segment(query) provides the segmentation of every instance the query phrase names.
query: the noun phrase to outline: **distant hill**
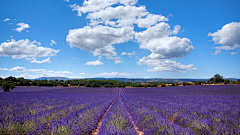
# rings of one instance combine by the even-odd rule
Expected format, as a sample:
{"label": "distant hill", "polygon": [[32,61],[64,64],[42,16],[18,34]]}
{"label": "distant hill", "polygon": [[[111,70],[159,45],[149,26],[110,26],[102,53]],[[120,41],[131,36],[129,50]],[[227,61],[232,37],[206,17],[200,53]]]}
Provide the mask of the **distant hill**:
{"label": "distant hill", "polygon": [[55,80],[55,79],[67,81],[65,80],[72,80],[72,78],[62,77],[40,77],[42,78],[30,79],[31,80]]}
{"label": "distant hill", "polygon": [[[206,81],[210,79],[194,79],[188,78],[190,79],[185,79],[177,78],[179,79],[175,78],[177,79],[171,78],[108,78],[98,77],[96,78],[80,78],[83,79],[87,79],[104,80],[115,80],[127,82],[134,82],[138,83],[149,82],[167,82],[171,83],[173,82],[175,83],[180,82],[184,82],[201,81]],[[32,79],[30,80],[55,80],[55,79],[67,81],[66,80],[80,79],[79,78],[75,78],[59,77],[40,77],[42,78]],[[231,81],[236,81],[239,79],[233,78],[226,78],[224,79],[229,79]]]}

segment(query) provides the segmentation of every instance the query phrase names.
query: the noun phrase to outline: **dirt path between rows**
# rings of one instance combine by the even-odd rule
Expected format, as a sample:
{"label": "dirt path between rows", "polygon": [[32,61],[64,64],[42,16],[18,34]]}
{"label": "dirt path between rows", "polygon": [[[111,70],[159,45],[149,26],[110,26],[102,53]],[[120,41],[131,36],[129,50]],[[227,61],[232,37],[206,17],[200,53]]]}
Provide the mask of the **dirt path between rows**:
{"label": "dirt path between rows", "polygon": [[[136,124],[135,124],[133,119],[132,118],[130,114],[127,110],[123,102],[122,103],[122,99],[121,101],[122,105],[124,106],[129,117],[134,127],[134,128],[138,135],[144,135],[144,132],[139,130],[139,129]],[[121,91],[120,93],[122,94]]]}
{"label": "dirt path between rows", "polygon": [[107,109],[104,113],[101,119],[97,125],[98,125],[97,128],[98,129],[95,129],[91,135],[97,135],[99,132],[100,127],[107,112],[108,112],[112,105],[115,101],[117,97],[116,97],[113,102],[109,105]]}

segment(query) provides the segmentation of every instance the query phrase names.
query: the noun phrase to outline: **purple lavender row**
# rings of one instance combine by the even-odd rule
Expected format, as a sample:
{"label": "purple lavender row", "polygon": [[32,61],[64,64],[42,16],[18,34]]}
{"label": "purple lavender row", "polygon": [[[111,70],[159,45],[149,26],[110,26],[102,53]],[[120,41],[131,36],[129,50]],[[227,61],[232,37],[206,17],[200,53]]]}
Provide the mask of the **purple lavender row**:
{"label": "purple lavender row", "polygon": [[[195,124],[196,126],[196,121],[198,121],[198,123],[204,127],[204,125],[208,125],[207,129],[210,132],[227,133],[225,134],[236,133],[238,128],[240,124],[239,118],[240,118],[239,110],[239,106],[237,106],[238,102],[232,97],[234,96],[228,97],[232,99],[230,100],[226,100],[225,97],[219,97],[222,99],[215,100],[211,95],[210,97],[202,99],[200,97],[200,100],[205,101],[200,103],[196,105],[186,104],[188,103],[184,102],[181,104],[169,104],[166,102],[170,100],[165,100],[165,102],[160,102],[162,103],[156,102],[149,102],[149,101],[142,103],[149,108],[153,110],[157,110],[163,114],[163,115],[167,115],[172,116],[177,112],[179,112],[179,115],[176,120],[178,120],[177,122],[181,123],[184,125],[188,125],[192,127],[193,128],[198,128],[193,125]],[[188,121],[188,123],[183,123],[183,121]],[[199,99],[199,98],[195,97],[194,100]],[[216,105],[215,102],[219,102]],[[162,108],[166,108],[167,109],[162,109]],[[138,100],[141,101],[143,100]]]}
{"label": "purple lavender row", "polygon": [[[181,101],[181,96],[177,96],[178,98],[173,97],[165,98],[167,97],[158,96],[158,100],[154,98],[153,94],[151,99],[147,98],[142,98],[136,99],[132,97],[128,96],[129,99],[134,100],[134,102],[138,102],[151,110],[155,110],[159,113],[164,117],[170,119],[174,117],[174,115],[178,114],[175,120],[176,124],[179,124],[184,127],[188,126],[196,131],[196,133],[201,133],[205,132],[214,133],[219,133],[232,134],[239,133],[239,128],[240,123],[239,118],[239,103],[239,99],[235,96],[228,96],[230,100],[226,100],[225,97],[220,96],[201,96],[189,98],[187,99],[191,99],[194,104],[186,102],[185,99]],[[172,102],[176,99],[178,99],[177,103]],[[194,100],[200,100],[199,103]]]}
{"label": "purple lavender row", "polygon": [[[195,131],[195,133],[200,134],[204,133],[207,134],[209,133],[214,134],[239,134],[239,127],[240,123],[239,119],[240,114],[238,113],[240,107],[239,96],[235,95],[237,92],[239,95],[240,91],[239,86],[230,86],[222,88],[218,87],[207,86],[207,91],[205,90],[206,86],[205,85],[202,89],[198,89],[202,87],[191,87],[196,89],[191,90],[197,93],[194,95],[187,95],[192,91],[179,89],[179,91],[171,91],[176,92],[169,96],[169,89],[155,89],[158,93],[150,91],[149,89],[149,93],[145,93],[139,89],[134,89],[125,92],[127,98],[134,102],[136,102],[150,109],[155,111],[164,117],[174,120],[174,123],[180,125],[184,127],[189,127]],[[207,95],[204,93],[202,94],[200,90],[211,93],[212,88],[215,94],[220,96]],[[224,96],[223,93],[228,89],[228,93]]]}
{"label": "purple lavender row", "polygon": [[143,102],[139,100],[138,101],[134,100],[130,100],[133,102],[136,102],[140,104],[150,110],[154,111],[161,116],[167,119],[172,123],[178,125],[182,127],[188,127],[192,129],[196,134],[204,134],[202,133],[208,134],[216,132],[217,134],[222,133],[221,129],[222,130],[224,131],[228,129],[226,126],[221,123],[215,123],[211,121],[194,115],[190,115],[185,113],[179,112],[174,109],[172,105],[167,105],[158,106],[155,104],[147,101]]}
{"label": "purple lavender row", "polygon": [[36,131],[32,133],[35,134],[77,134],[82,135],[89,134],[97,127],[97,123],[100,121],[101,117],[106,109],[109,105],[114,99],[115,98],[110,98],[110,99],[91,105],[86,108],[76,111],[71,112],[68,116],[63,118],[59,120],[54,120],[47,125],[41,125],[39,128],[39,130],[34,130]]}
{"label": "purple lavender row", "polygon": [[[24,134],[31,133],[44,129],[43,127],[49,127],[51,122],[54,121],[58,120],[58,121],[67,116],[72,112],[76,112],[78,110],[88,106],[90,104],[96,103],[105,100],[104,103],[108,97],[109,100],[113,95],[107,93],[112,93],[111,91],[103,91],[98,94],[98,92],[94,90],[91,90],[94,92],[85,91],[85,92],[81,90],[80,92],[79,90],[71,91],[72,94],[67,93],[66,90],[64,93],[62,90],[51,92],[43,92],[23,93],[11,93],[11,95],[5,95],[7,94],[0,95],[1,97],[8,96],[10,96],[7,98],[18,99],[18,98],[23,99],[27,98],[30,100],[23,100],[24,104],[28,103],[32,108],[31,103],[35,104],[39,104],[41,107],[41,100],[44,104],[44,99],[57,99],[54,101],[55,100],[50,100],[49,104],[55,103],[56,107],[42,111],[39,110],[38,113],[33,114],[19,115],[17,114],[25,114],[20,111],[24,111],[20,109],[19,108],[20,113],[18,113],[16,109],[14,112],[14,116],[13,114],[4,113],[4,117],[0,120],[0,133],[4,134],[17,134],[19,133]],[[67,104],[60,106],[58,104],[64,103],[55,101],[58,100],[60,101],[64,99]],[[41,99],[35,100],[33,100],[34,94],[35,94]],[[3,101],[1,102],[5,103],[2,107],[6,107],[6,102]],[[14,103],[14,101],[13,101],[9,103]],[[107,94],[103,95],[104,92]],[[25,96],[27,95],[32,95],[30,96]],[[56,126],[53,128],[56,129]],[[17,100],[18,102],[21,100]],[[28,107],[27,105],[24,107]],[[59,128],[61,127],[63,126],[59,126]],[[91,94],[94,93],[95,91],[95,94]],[[14,96],[16,94],[15,98]],[[33,96],[32,98],[30,97]],[[1,101],[2,97],[0,100]],[[15,106],[10,106],[13,107]]]}
{"label": "purple lavender row", "polygon": [[[82,107],[77,104],[73,105],[72,104],[68,104],[68,106],[65,106],[59,107],[41,112],[38,113],[34,115],[24,115],[16,116],[9,118],[9,117],[6,119],[0,119],[2,120],[1,125],[2,126],[0,129],[4,131],[10,132],[14,132],[16,130],[11,128],[12,127],[20,128],[24,131],[21,132],[26,132],[26,128],[28,133],[29,132],[30,132],[40,129],[39,127],[45,126],[49,124],[49,126],[52,121],[60,120],[66,117],[70,117],[68,116],[71,115],[72,112],[76,112],[85,108],[85,106]],[[106,102],[106,99],[101,102],[100,103]],[[98,100],[97,102],[99,102]]]}
{"label": "purple lavender row", "polygon": [[[86,100],[85,98],[86,96],[81,98],[82,97],[77,97],[77,99],[75,99],[72,96],[73,99],[61,98],[63,97],[53,98],[54,99],[62,99],[57,101],[60,101],[58,102],[55,100],[49,100],[45,98],[43,98],[39,100],[32,100],[31,102],[27,102],[23,100],[22,102],[12,95],[12,97],[16,99],[15,102],[18,101],[17,105],[16,103],[11,102],[7,105],[3,106],[3,107],[0,112],[1,116],[5,115],[8,117],[16,116],[25,115],[34,115],[39,113],[44,114],[44,112],[50,112],[58,110],[61,108],[70,107],[70,105],[75,105],[76,107],[76,108],[80,109],[80,107],[82,107],[90,105],[92,103],[97,101],[98,100],[98,96],[94,101],[91,97],[88,97]],[[31,97],[29,96],[25,97],[29,100]],[[99,97],[99,99],[102,99],[104,97]],[[46,101],[49,102],[47,105]],[[83,99],[84,100],[80,100],[80,98]],[[38,106],[33,106],[36,105]],[[15,107],[14,105],[15,103]],[[32,102],[33,101],[35,102]]]}
{"label": "purple lavender row", "polygon": [[136,135],[136,131],[135,130],[124,106],[121,101],[119,95],[109,110],[106,114],[106,115],[103,121],[101,126],[100,127],[98,135],[134,135],[134,134]]}
{"label": "purple lavender row", "polygon": [[127,99],[123,96],[122,100],[123,100],[125,106],[132,117],[134,121],[139,128],[140,130],[144,132],[144,134],[152,135],[159,134],[180,134],[185,135],[194,134],[192,130],[189,128],[184,128],[175,124],[170,122],[168,119],[164,118],[160,115],[153,111],[141,105],[131,101]]}

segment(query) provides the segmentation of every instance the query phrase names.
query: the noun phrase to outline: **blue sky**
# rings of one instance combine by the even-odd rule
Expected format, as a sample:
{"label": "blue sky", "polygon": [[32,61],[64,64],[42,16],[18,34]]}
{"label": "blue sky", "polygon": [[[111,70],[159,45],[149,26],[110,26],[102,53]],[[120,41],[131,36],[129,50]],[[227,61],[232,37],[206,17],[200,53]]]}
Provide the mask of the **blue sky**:
{"label": "blue sky", "polygon": [[0,77],[12,76],[28,78],[29,79],[41,77],[58,77],[56,76],[75,78],[101,77],[152,78],[209,78],[218,73],[227,78],[240,78],[240,64],[239,60],[240,50],[240,13],[240,0],[213,0],[209,1],[205,0],[199,1],[186,0],[182,1],[176,0],[152,0],[150,1],[142,0],[46,0],[9,0],[0,2]]}

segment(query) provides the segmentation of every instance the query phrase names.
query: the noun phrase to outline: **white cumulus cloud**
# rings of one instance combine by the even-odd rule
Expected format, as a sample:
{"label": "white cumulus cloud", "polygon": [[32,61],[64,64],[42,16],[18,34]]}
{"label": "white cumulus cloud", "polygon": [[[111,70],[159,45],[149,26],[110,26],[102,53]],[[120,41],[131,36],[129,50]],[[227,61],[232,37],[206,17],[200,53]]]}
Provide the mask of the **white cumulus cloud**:
{"label": "white cumulus cloud", "polygon": [[[127,5],[127,6],[108,7],[99,11],[87,14],[87,18],[90,19],[90,23],[91,21],[90,25],[96,25],[100,23],[105,23],[103,24],[108,25],[116,27],[133,26],[133,24],[137,24],[139,26],[137,27],[145,28],[155,24],[158,22],[163,21],[167,21],[169,20],[165,17],[161,15],[149,14],[151,13],[147,12],[145,6],[141,6],[139,7]],[[117,19],[114,21],[112,21],[112,19]]]}
{"label": "white cumulus cloud", "polygon": [[193,64],[186,65],[180,64],[182,63],[178,63],[175,61],[168,60],[152,59],[148,59],[145,57],[143,57],[143,58],[139,60],[138,65],[149,65],[147,66],[152,67],[154,68],[146,69],[147,72],[157,72],[155,71],[160,72],[186,72],[186,70],[195,70],[198,68],[195,68]]}
{"label": "white cumulus cloud", "polygon": [[[44,69],[27,69],[23,67],[17,66],[9,69],[5,68],[0,68],[0,70],[2,70],[14,72],[27,72],[18,76],[21,77],[25,77],[23,78],[33,79],[41,77],[66,77],[70,74],[74,74],[72,72],[68,71],[55,71]],[[31,74],[33,73],[38,73],[36,74]]]}
{"label": "white cumulus cloud", "polygon": [[99,60],[95,60],[97,61],[90,61],[84,64],[86,65],[95,66],[104,65],[104,63],[103,63]]}
{"label": "white cumulus cloud", "polygon": [[181,58],[185,56],[191,52],[193,48],[192,44],[190,40],[186,38],[181,38],[174,36],[172,37],[164,37],[160,38],[152,39],[146,43],[140,45],[140,48],[143,49],[147,49],[151,51],[152,52],[148,57],[148,58],[161,59],[179,58]]}
{"label": "white cumulus cloud", "polygon": [[14,72],[26,72],[27,70],[27,69],[23,67],[17,66],[18,67],[14,67],[10,69],[4,68],[0,68],[0,70],[2,70]]}
{"label": "white cumulus cloud", "polygon": [[240,22],[232,22],[223,26],[222,29],[221,29],[216,32],[212,33],[208,33],[208,36],[213,37],[212,40],[217,44],[222,45],[220,46],[215,47],[216,51],[215,54],[217,54],[221,52],[221,50],[233,50],[240,47]]}
{"label": "white cumulus cloud", "polygon": [[136,51],[134,51],[131,53],[122,52],[121,56],[122,55],[128,55],[130,57],[136,55]]}
{"label": "white cumulus cloud", "polygon": [[50,45],[53,46],[54,44],[58,44],[53,40],[51,38],[51,42]]}
{"label": "white cumulus cloud", "polygon": [[52,60],[51,62],[50,57],[47,58],[41,61],[36,60],[36,58],[35,58],[31,61],[29,62],[34,63],[40,64],[45,63],[52,63]]}
{"label": "white cumulus cloud", "polygon": [[[165,22],[170,20],[164,16],[160,14],[153,14],[147,11],[146,6],[137,5],[138,0],[84,0],[82,6],[75,4],[70,6],[73,11],[78,11],[78,16],[87,13],[87,18],[90,23],[86,26],[82,28],[69,30],[69,33],[66,40],[71,47],[77,47],[83,50],[89,51],[95,56],[106,56],[107,59],[111,59],[117,64],[122,62],[121,58],[117,56],[116,48],[112,45],[124,43],[132,40],[134,36],[136,40],[139,44],[141,49],[146,49],[151,51],[152,53],[148,56],[142,58],[153,60],[157,60],[162,61],[166,63],[171,63],[171,61],[165,59],[180,58],[184,57],[189,54],[194,48],[190,39],[186,38],[180,38],[176,36],[172,36],[178,34],[181,28],[181,25],[176,25],[171,29],[170,25]],[[147,28],[146,30],[139,32],[134,32],[134,27]],[[122,55],[127,55],[130,57],[137,54],[135,51],[131,53],[122,52],[121,56]],[[175,70],[177,66],[179,67],[184,67],[181,64],[172,62],[169,66],[175,65]]]}
{"label": "white cumulus cloud", "polygon": [[1,43],[0,48],[0,56],[5,56],[5,57],[9,56],[13,58],[14,59],[31,58],[43,57],[47,57],[56,56],[56,54],[60,51],[55,49],[39,46],[42,44],[39,42],[35,41],[31,42],[27,39],[23,39],[23,40],[16,41],[13,39],[10,41]]}
{"label": "white cumulus cloud", "polygon": [[147,30],[140,32],[136,32],[135,37],[136,38],[138,42],[143,43],[145,43],[152,39],[164,37],[171,35],[170,25],[168,23],[162,22],[160,23],[159,23],[153,26],[148,28]]}
{"label": "white cumulus cloud", "polygon": [[135,22],[136,25],[137,23],[138,27],[143,28],[147,28],[157,23],[158,22],[165,21],[169,21],[167,17],[166,19],[166,17],[162,15],[149,14],[144,18],[145,17],[138,18]]}
{"label": "white cumulus cloud", "polygon": [[117,72],[113,72],[109,73],[106,72],[104,73],[95,74],[95,75],[100,76],[127,76],[140,74],[142,73],[124,73],[126,72],[121,73]]}
{"label": "white cumulus cloud", "polygon": [[85,73],[80,73],[80,75],[85,75]]}
{"label": "white cumulus cloud", "polygon": [[66,40],[71,47],[76,47],[81,49],[84,50],[92,52],[94,56],[96,56],[100,55],[105,56],[109,59],[115,60],[115,64],[117,58],[112,56],[116,56],[117,54],[115,51],[115,47],[111,46],[114,44],[118,44],[126,42],[132,39],[133,39],[134,33],[133,29],[132,27],[114,28],[106,26],[102,26],[101,25],[94,27],[86,26],[83,28],[69,30],[69,33]]}
{"label": "white cumulus cloud", "polygon": [[132,5],[136,4],[138,0],[84,0],[83,5],[84,6],[82,6],[77,5],[75,4],[69,6],[71,7],[73,11],[78,11],[78,16],[81,16],[82,14],[83,13],[99,11],[100,10],[115,4],[117,4]]}
{"label": "white cumulus cloud", "polygon": [[26,28],[30,28],[31,27],[27,24],[23,23],[19,23],[15,26],[20,26],[17,28],[13,30],[15,30],[19,32],[20,32],[26,29]]}
{"label": "white cumulus cloud", "polygon": [[232,52],[231,55],[239,54],[237,52]]}
{"label": "white cumulus cloud", "polygon": [[12,19],[7,18],[3,20],[5,22],[10,20]]}
{"label": "white cumulus cloud", "polygon": [[174,25],[174,28],[172,32],[174,35],[177,35],[179,31],[181,28],[181,26],[180,25],[176,25],[175,27]]}

